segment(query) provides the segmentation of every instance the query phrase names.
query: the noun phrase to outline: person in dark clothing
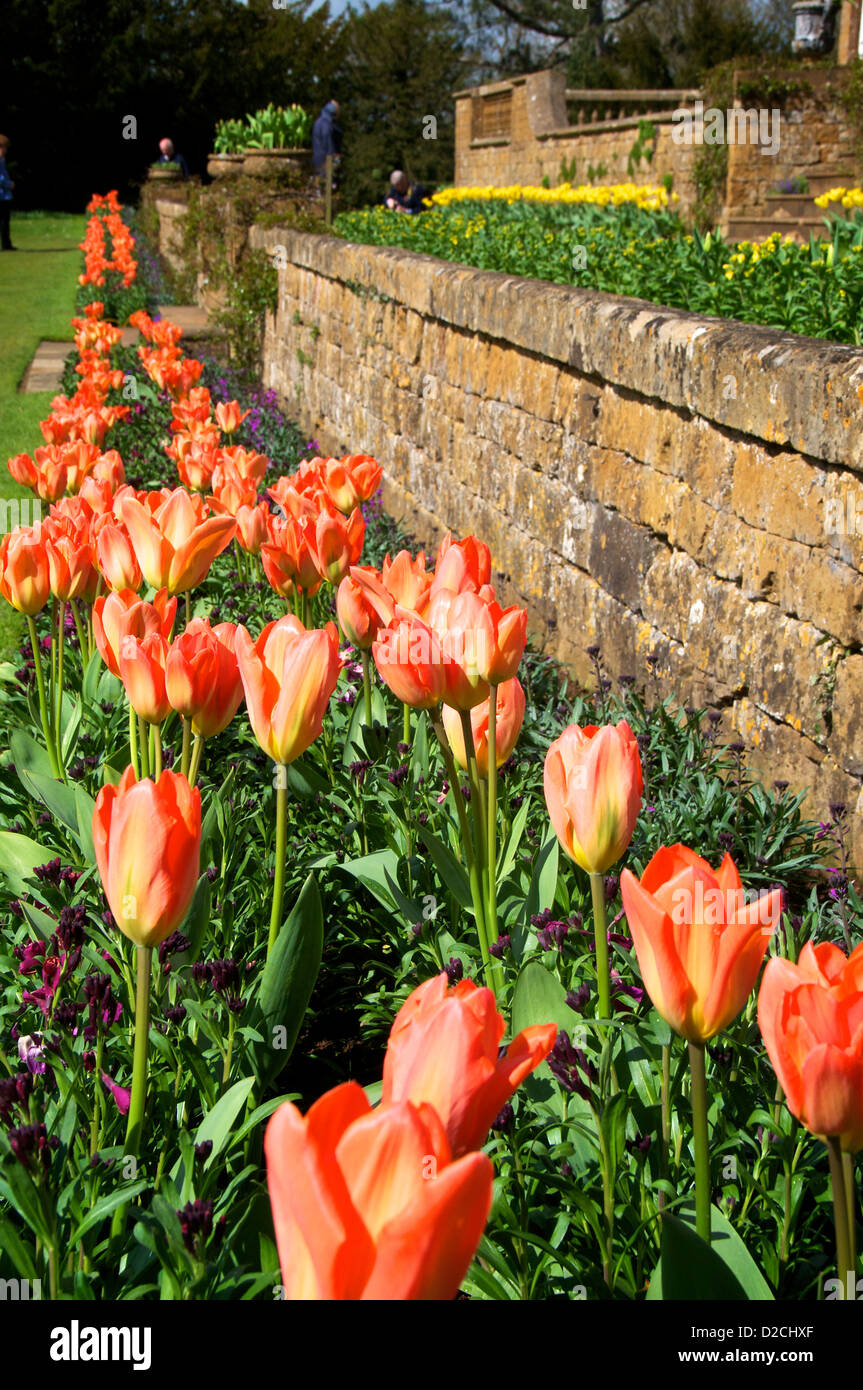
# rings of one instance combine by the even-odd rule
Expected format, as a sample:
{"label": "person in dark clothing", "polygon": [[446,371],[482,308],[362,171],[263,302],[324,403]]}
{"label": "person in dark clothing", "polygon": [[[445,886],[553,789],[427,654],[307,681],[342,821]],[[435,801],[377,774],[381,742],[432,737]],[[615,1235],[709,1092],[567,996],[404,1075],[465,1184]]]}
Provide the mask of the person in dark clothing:
{"label": "person in dark clothing", "polygon": [[326,158],[332,156],[334,165],[341,159],[342,131],[335,121],[340,109],[338,101],[331,100],[326,103],[312,128],[312,149],[314,170],[320,180],[324,181]]}
{"label": "person in dark clothing", "polygon": [[0,135],[0,250],[17,250],[11,243],[10,230],[10,219],[13,197],[14,184],[9,175],[6,165],[6,156],[10,143],[9,139],[4,135]]}
{"label": "person in dark clothing", "polygon": [[394,170],[391,175],[389,188],[383,200],[383,205],[388,208],[413,215],[423,212],[423,200],[428,197],[428,190],[421,185],[417,184],[412,185],[404,172],[400,170]]}
{"label": "person in dark clothing", "polygon": [[189,176],[188,167],[182,154],[176,153],[174,147],[173,143],[169,138],[165,138],[159,141],[160,155],[158,162],[159,164],[172,163],[179,165],[183,179],[188,179]]}

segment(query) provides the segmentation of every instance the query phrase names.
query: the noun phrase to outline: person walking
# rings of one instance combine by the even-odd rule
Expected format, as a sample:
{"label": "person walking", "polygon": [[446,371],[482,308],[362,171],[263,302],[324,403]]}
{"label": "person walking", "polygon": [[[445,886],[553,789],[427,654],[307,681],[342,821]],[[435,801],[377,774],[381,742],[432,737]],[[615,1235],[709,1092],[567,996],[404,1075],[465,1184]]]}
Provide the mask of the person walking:
{"label": "person walking", "polygon": [[0,134],[0,250],[17,250],[11,243],[10,226],[10,219],[13,197],[14,183],[9,175],[6,163],[6,155],[10,145],[10,141],[7,136]]}
{"label": "person walking", "polygon": [[335,122],[341,108],[337,100],[332,99],[326,103],[312,128],[312,149],[314,170],[323,187],[325,183],[325,170],[327,157],[332,156],[334,165],[341,159],[342,130]]}

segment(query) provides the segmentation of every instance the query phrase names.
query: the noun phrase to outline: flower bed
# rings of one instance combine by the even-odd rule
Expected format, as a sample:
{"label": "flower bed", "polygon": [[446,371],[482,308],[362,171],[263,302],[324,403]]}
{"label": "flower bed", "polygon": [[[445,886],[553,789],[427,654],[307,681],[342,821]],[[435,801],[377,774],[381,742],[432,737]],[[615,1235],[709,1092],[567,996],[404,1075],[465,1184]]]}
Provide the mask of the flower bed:
{"label": "flower bed", "polygon": [[831,239],[798,245],[778,231],[761,243],[729,243],[716,234],[689,233],[676,213],[668,208],[664,189],[636,189],[632,186],[572,190],[566,185],[559,189],[454,189],[434,194],[431,209],[416,217],[394,215],[384,208],[340,214],[333,225],[338,235],[359,243],[398,246],[487,269],[585,287],[840,342],[859,344],[863,338],[863,220],[859,214],[833,219]]}
{"label": "flower bed", "polygon": [[[79,387],[54,400],[43,447],[9,464],[51,510],[46,521],[3,538],[0,592],[28,620],[29,654],[4,682],[0,1016],[7,1075],[0,1083],[0,1277],[43,1280],[52,1297],[162,1299],[425,1298],[530,1299],[845,1296],[856,1153],[863,1145],[860,1087],[863,947],[857,947],[861,905],[847,872],[844,807],[819,827],[802,820],[799,797],[751,782],[741,745],[717,745],[718,714],[639,697],[625,673],[613,686],[594,647],[595,691],[574,696],[549,662],[525,648],[525,612],[495,602],[489,551],[479,537],[443,541],[432,564],[410,552],[375,503],[381,467],[366,455],[299,459],[303,443],[272,402],[182,353],[179,328],[134,307],[142,345],[125,350],[97,299],[75,321]],[[94,203],[87,276],[123,305],[133,259],[111,201]],[[827,853],[835,869],[829,891],[814,875]],[[832,1226],[822,1195],[830,1173],[836,1200]]]}

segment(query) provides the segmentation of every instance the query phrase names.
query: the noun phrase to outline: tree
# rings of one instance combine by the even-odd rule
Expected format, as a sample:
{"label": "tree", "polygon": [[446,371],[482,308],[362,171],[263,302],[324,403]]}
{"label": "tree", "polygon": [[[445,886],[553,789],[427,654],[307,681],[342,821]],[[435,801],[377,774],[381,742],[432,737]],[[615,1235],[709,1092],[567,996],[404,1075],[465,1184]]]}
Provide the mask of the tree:
{"label": "tree", "polygon": [[342,189],[347,201],[353,205],[376,203],[382,198],[392,168],[401,168],[416,182],[431,186],[452,180],[454,152],[454,119],[452,93],[469,79],[473,60],[465,48],[465,27],[444,10],[432,8],[422,0],[387,0],[373,9],[366,3],[361,10],[347,10],[347,50],[335,93],[342,104],[340,122],[344,131],[344,159]]}

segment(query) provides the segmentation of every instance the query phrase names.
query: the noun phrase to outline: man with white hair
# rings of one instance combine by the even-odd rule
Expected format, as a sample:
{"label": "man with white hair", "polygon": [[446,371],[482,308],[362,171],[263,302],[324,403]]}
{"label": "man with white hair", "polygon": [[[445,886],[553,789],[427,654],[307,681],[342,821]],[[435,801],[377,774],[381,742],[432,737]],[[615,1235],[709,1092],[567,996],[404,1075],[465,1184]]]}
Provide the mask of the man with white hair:
{"label": "man with white hair", "polygon": [[383,201],[384,206],[390,209],[414,215],[418,214],[423,211],[423,201],[428,195],[427,190],[421,185],[412,185],[404,170],[392,170],[388,192]]}
{"label": "man with white hair", "polygon": [[160,156],[157,162],[161,164],[172,163],[179,165],[183,179],[187,179],[189,175],[186,161],[182,155],[175,152],[174,144],[170,138],[165,137],[159,141]]}

